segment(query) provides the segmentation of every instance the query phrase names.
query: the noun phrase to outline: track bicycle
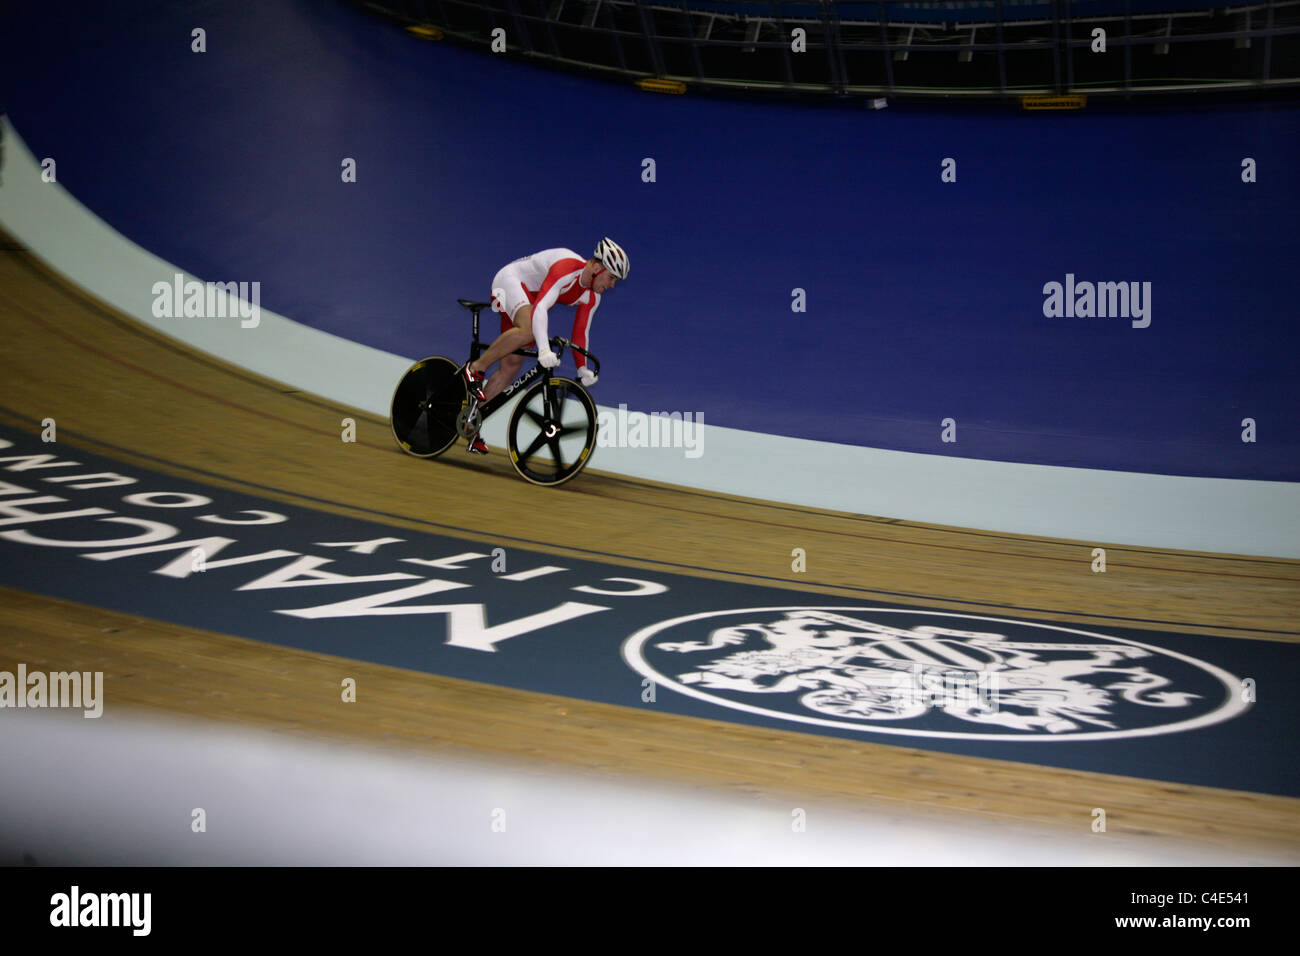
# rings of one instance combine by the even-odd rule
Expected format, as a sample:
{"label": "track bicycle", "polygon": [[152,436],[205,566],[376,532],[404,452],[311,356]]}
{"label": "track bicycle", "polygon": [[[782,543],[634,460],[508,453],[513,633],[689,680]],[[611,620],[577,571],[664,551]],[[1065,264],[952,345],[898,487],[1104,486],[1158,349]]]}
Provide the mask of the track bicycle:
{"label": "track bicycle", "polygon": [[[589,393],[579,382],[555,375],[553,370],[534,363],[497,396],[484,403],[470,395],[460,372],[464,365],[444,356],[428,356],[410,367],[397,385],[391,403],[390,422],[397,444],[407,453],[420,458],[437,458],[459,440],[471,440],[486,419],[516,396],[521,396],[509,420],[507,446],[513,467],[520,476],[535,485],[556,486],[573,479],[588,465],[596,443],[597,408]],[[476,360],[488,347],[480,341],[479,312],[492,304],[460,299],[456,300],[473,314],[473,335],[469,362]],[[599,375],[599,360],[589,352],[562,337],[550,338],[551,350],[561,357],[566,348],[584,356]],[[535,347],[514,353],[536,358]]]}

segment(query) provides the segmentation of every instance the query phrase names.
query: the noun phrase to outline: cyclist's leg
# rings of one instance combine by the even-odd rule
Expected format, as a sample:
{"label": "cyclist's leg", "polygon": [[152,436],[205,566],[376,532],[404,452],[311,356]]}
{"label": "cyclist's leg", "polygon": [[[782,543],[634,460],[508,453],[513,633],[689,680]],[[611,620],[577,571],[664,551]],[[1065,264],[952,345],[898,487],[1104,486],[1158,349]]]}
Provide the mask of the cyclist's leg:
{"label": "cyclist's leg", "polygon": [[[518,374],[522,366],[524,357],[513,353],[519,348],[531,342],[531,306],[523,305],[515,314],[514,324],[510,324],[503,314],[501,318],[502,327],[506,329],[475,364],[488,367],[494,359],[494,350],[503,350],[497,370],[484,385],[485,401],[489,401],[500,393]],[[480,436],[476,434],[469,440],[469,451],[478,454],[488,454],[488,447]],[[522,340],[517,345],[515,340]]]}
{"label": "cyclist's leg", "polygon": [[502,357],[527,345],[531,338],[531,306],[526,288],[511,266],[507,265],[500,270],[493,279],[491,300],[493,311],[500,316],[502,335],[476,360],[469,365],[470,372],[483,373]]}
{"label": "cyclist's leg", "polygon": [[511,354],[534,343],[531,325],[531,305],[522,305],[515,314],[512,327],[502,333],[471,367],[475,371],[486,369],[499,359],[501,364],[485,386],[485,394],[489,400],[506,387],[517,375],[522,365],[523,357]]}
{"label": "cyclist's leg", "polygon": [[506,355],[501,359],[496,372],[488,379],[484,387],[486,400],[490,401],[510,384],[520,373],[525,357],[511,353]]}

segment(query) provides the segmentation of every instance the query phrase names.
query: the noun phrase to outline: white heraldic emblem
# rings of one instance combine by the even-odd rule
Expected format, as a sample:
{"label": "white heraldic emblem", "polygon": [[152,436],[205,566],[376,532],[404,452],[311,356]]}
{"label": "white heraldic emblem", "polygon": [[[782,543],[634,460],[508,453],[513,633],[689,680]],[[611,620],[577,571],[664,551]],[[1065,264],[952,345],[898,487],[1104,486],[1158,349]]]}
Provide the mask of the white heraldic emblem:
{"label": "white heraldic emblem", "polygon": [[[1051,625],[944,613],[874,608],[808,608],[759,608],[702,614],[654,625],[629,638],[623,653],[630,666],[657,682],[723,706],[797,721],[889,733],[990,739],[1085,739],[1173,732],[1224,720],[1247,707],[1233,692],[1238,679],[1216,667],[1178,653],[1119,638]],[[936,621],[904,627],[900,616]]]}

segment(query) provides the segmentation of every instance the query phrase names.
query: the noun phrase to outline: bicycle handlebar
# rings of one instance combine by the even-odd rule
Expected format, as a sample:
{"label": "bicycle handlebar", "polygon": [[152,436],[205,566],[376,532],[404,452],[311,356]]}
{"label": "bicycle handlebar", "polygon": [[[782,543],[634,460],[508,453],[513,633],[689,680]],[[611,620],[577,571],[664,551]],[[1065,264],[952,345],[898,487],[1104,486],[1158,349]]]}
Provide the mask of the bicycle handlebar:
{"label": "bicycle handlebar", "polygon": [[[556,336],[549,339],[549,344],[553,352],[562,357],[565,348],[570,349],[584,356],[591,364],[593,373],[599,375],[600,364],[598,358],[588,351],[574,344],[566,338]],[[533,357],[537,357],[536,346],[531,346],[527,348],[517,350],[515,354]]]}
{"label": "bicycle handlebar", "polygon": [[[584,356],[593,366],[592,372],[597,375],[599,375],[600,362],[593,354],[562,337],[553,337],[550,341],[553,350],[558,355],[562,355],[562,351],[566,347]],[[556,348],[558,342],[560,347]]]}

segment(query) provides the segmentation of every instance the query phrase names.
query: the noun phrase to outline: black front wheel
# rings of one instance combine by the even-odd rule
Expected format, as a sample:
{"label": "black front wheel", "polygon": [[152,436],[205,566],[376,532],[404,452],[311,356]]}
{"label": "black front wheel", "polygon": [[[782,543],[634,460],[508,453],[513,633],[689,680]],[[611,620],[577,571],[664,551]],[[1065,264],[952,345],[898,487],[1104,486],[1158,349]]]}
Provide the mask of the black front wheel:
{"label": "black front wheel", "polygon": [[515,407],[509,423],[508,446],[513,466],[521,477],[535,484],[552,486],[562,484],[577,476],[587,465],[595,448],[597,431],[597,408],[589,393],[578,383],[569,379],[552,377],[529,388]]}

